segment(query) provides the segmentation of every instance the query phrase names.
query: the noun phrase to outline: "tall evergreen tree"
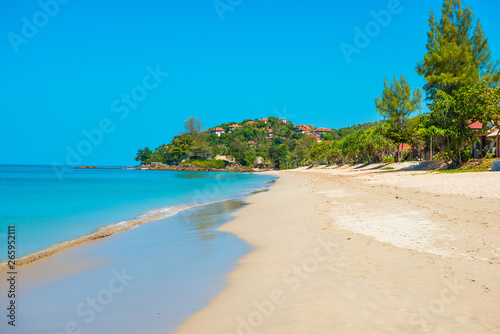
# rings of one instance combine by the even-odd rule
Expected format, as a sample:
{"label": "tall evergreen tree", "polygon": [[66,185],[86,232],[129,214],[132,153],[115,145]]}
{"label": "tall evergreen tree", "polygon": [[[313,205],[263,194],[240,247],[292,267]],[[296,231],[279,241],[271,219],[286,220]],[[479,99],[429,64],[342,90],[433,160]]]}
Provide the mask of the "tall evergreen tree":
{"label": "tall evergreen tree", "polygon": [[410,138],[412,134],[408,132],[408,122],[412,114],[421,109],[422,92],[418,87],[412,91],[410,85],[402,74],[400,80],[394,76],[394,80],[391,84],[385,77],[384,82],[384,89],[381,97],[375,98],[376,110],[384,117],[387,135],[391,139],[398,144],[407,142],[411,142]]}
{"label": "tall evergreen tree", "polygon": [[426,46],[427,52],[423,60],[418,62],[416,70],[419,74],[424,76],[427,83],[424,88],[427,94],[427,99],[432,102],[436,99],[438,90],[442,90],[448,94],[465,86],[473,86],[480,82],[488,86],[497,86],[500,80],[499,62],[492,59],[488,41],[484,34],[480,21],[475,16],[471,8],[463,4],[462,0],[444,0],[441,19],[437,20],[432,10],[429,21],[428,41]]}

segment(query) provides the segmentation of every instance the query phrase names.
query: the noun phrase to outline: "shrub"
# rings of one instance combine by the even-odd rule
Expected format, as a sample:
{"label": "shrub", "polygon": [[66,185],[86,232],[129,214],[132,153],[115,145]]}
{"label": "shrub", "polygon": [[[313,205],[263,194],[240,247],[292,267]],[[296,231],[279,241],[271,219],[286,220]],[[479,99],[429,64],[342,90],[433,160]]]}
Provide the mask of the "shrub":
{"label": "shrub", "polygon": [[448,161],[450,160],[449,155],[447,152],[442,152],[442,154],[440,153],[435,154],[433,158],[433,160],[437,160]]}
{"label": "shrub", "polygon": [[251,168],[251,166],[252,168],[257,157],[249,152],[247,152],[244,157],[244,165]]}
{"label": "shrub", "polygon": [[490,153],[486,155],[487,160],[488,159],[491,159],[496,157],[496,154],[494,153]]}
{"label": "shrub", "polygon": [[463,161],[467,161],[468,159],[472,157],[472,152],[470,147],[468,147],[466,148],[461,150],[461,156]]}
{"label": "shrub", "polygon": [[394,157],[390,156],[391,157],[384,157],[383,160],[384,163],[394,163],[395,161]]}

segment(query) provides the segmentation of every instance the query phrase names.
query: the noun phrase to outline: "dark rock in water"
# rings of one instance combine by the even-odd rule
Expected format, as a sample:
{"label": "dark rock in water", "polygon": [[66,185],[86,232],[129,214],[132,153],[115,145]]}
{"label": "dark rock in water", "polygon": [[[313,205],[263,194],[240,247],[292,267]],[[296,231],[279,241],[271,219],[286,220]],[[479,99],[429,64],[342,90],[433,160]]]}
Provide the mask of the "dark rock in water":
{"label": "dark rock in water", "polygon": [[79,166],[75,167],[75,169],[101,169],[101,167],[93,166]]}
{"label": "dark rock in water", "polygon": [[93,166],[89,166],[85,165],[87,166],[78,166],[73,168],[76,169],[120,169],[122,168],[116,167],[101,167]]}

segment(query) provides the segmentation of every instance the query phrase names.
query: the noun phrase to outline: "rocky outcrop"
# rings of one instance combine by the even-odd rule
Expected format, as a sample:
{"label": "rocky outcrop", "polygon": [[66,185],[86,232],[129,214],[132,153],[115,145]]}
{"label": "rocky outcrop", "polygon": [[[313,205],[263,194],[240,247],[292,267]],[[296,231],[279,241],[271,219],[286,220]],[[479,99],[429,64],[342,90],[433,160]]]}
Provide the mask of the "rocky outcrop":
{"label": "rocky outcrop", "polygon": [[162,163],[157,162],[153,162],[149,165],[140,165],[139,167],[143,169],[152,170],[160,170],[183,171],[220,171],[243,172],[249,172],[256,171],[253,169],[249,169],[237,164],[229,165],[222,169],[215,168],[211,167],[203,167],[188,163],[184,163],[177,165],[170,165]]}

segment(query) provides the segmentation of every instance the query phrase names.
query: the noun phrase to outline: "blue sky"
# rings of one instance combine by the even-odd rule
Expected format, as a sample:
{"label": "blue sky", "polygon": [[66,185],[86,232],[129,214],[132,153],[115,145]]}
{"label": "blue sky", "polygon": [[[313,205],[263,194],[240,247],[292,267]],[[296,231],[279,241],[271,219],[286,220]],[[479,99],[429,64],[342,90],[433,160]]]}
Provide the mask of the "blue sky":
{"label": "blue sky", "polygon": [[[0,163],[45,164],[73,162],[94,165],[131,165],[138,147],[155,147],[170,140],[182,127],[184,119],[192,115],[199,118],[207,128],[225,122],[272,116],[285,116],[296,124],[305,123],[323,127],[338,128],[381,119],[374,108],[374,98],[381,94],[384,77],[405,74],[412,86],[422,86],[423,80],[414,70],[416,63],[424,56],[429,10],[440,11],[442,1],[432,0],[371,1],[337,2],[322,0],[305,1],[218,0],[219,13],[211,0],[171,1],[133,1],[59,0],[25,1],[3,0],[0,15],[0,88],[2,100],[0,119]],[[468,0],[488,37],[494,58],[500,58],[500,38],[499,3],[491,1]],[[355,27],[376,29],[371,11],[379,12],[389,8],[394,12],[379,30],[347,60],[340,47],[342,43],[355,46]]]}

